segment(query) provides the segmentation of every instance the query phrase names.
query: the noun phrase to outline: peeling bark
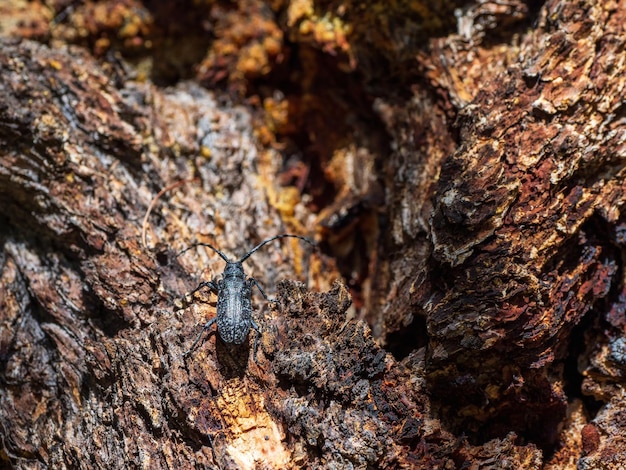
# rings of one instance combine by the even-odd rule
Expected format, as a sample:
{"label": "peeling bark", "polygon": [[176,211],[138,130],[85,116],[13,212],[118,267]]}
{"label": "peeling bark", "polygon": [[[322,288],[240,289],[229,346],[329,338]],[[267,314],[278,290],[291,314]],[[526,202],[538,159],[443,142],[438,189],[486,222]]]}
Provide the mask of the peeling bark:
{"label": "peeling bark", "polygon": [[[134,1],[4,8],[0,62],[0,462],[18,468],[599,468],[623,466],[624,334],[624,161],[626,134],[622,115],[626,10],[617,3],[551,2],[536,6],[522,2],[372,2],[364,12],[361,2],[217,2],[174,8]],[[194,242],[211,243],[235,258],[265,238],[287,232],[318,237],[323,253],[314,253],[292,238],[268,246],[246,261],[246,269],[278,302],[274,307],[254,298],[254,316],[262,331],[258,363],[252,360],[251,344],[227,345],[211,330],[188,358],[183,356],[206,321],[215,315],[215,296],[200,291],[184,309],[178,301],[203,281],[223,272],[223,260],[201,247],[176,256]],[[153,206],[142,243],[143,217],[155,196],[170,187]],[[152,76],[143,75],[150,59]]]}

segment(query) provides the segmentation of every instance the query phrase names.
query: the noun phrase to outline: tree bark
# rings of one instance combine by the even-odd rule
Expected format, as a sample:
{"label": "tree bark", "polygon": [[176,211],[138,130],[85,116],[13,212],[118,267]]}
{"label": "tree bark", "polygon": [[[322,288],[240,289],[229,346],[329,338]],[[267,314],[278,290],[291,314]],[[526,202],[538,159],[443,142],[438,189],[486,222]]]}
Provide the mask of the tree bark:
{"label": "tree bark", "polygon": [[[625,290],[623,278],[626,127],[622,115],[626,8],[614,2],[551,1],[539,6],[514,0],[502,2],[343,3],[246,1],[172,6],[109,2],[9,10],[0,47],[0,462],[16,468],[599,468],[626,464],[623,440]],[[223,271],[224,260],[202,247],[179,253],[195,243],[210,243],[235,260],[267,237],[286,232],[316,237],[323,251],[317,253],[294,238],[276,242],[251,255],[244,267],[277,302],[270,305],[255,293],[252,314],[262,333],[257,361],[253,359],[254,329],[242,346],[223,343],[213,326],[189,355],[184,355],[215,310],[216,297],[207,290],[185,295]],[[153,61],[150,76],[142,75],[148,56]]]}

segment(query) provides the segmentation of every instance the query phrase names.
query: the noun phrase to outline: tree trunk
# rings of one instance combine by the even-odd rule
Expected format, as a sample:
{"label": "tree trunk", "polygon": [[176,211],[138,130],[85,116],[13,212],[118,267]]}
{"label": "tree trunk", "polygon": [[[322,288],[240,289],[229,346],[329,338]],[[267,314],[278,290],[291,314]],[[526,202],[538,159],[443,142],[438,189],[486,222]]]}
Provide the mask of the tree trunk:
{"label": "tree trunk", "polygon": [[[108,2],[49,7],[35,2],[28,11],[8,5],[0,62],[0,462],[18,468],[602,468],[626,464],[623,437],[626,289],[623,278],[626,129],[622,116],[626,8],[615,2],[553,1],[537,6],[518,1],[349,3],[247,1],[185,5]],[[216,313],[216,296],[207,288],[189,293],[225,270],[222,257],[193,243],[209,243],[233,261],[264,240],[282,232],[317,238],[321,252],[292,237],[267,244],[245,261],[244,268],[277,303],[254,292],[252,315],[261,332],[256,359],[254,327],[242,346],[224,342],[215,327],[202,328]]]}

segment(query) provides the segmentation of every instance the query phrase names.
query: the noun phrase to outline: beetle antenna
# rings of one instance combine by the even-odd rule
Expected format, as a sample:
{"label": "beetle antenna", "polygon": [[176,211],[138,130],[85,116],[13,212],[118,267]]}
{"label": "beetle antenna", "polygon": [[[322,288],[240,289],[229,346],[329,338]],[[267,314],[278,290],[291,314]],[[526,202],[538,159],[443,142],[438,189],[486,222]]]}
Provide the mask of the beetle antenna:
{"label": "beetle antenna", "polygon": [[232,262],[225,254],[211,245],[207,243],[195,243],[178,253],[176,256],[177,257],[190,250],[198,246],[204,246],[209,248],[219,255],[222,259],[228,263]]}
{"label": "beetle antenna", "polygon": [[265,240],[259,244],[242,257],[238,262],[242,263],[258,250],[265,245],[277,239],[285,238],[289,237],[293,238],[297,238],[306,242],[313,246],[315,248],[317,248],[317,244],[313,241],[307,238],[298,235],[290,234],[282,234],[270,238]]}

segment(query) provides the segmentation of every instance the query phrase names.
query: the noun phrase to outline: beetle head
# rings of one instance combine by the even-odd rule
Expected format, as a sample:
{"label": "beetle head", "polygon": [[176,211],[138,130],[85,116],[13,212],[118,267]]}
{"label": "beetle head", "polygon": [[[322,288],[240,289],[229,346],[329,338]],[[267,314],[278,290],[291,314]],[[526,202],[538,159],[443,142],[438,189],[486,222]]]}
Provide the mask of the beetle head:
{"label": "beetle head", "polygon": [[223,278],[231,278],[245,279],[245,275],[243,266],[240,261],[228,261],[224,269]]}

